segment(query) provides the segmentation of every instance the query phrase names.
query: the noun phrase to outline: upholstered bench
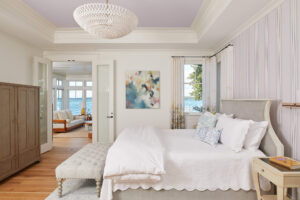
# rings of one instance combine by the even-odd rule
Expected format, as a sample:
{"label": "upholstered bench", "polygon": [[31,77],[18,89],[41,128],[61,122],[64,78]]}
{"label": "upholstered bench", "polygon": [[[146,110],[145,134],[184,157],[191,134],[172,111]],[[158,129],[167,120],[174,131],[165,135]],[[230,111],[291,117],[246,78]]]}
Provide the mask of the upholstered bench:
{"label": "upholstered bench", "polygon": [[62,195],[62,181],[65,179],[95,179],[96,181],[97,196],[100,197],[100,183],[103,173],[104,166],[107,152],[110,146],[111,145],[105,144],[87,144],[87,145],[60,164],[56,169],[56,177],[58,181],[58,194],[60,198]]}

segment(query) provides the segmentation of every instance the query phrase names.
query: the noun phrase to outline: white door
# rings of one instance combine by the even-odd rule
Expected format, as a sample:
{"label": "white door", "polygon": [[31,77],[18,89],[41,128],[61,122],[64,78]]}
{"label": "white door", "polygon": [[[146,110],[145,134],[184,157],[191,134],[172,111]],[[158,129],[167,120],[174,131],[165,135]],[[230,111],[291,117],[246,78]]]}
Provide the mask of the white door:
{"label": "white door", "polygon": [[111,61],[106,61],[97,63],[93,63],[93,72],[92,70],[93,78],[93,137],[93,143],[99,143],[97,142],[106,143],[112,143],[114,140],[114,116],[115,118],[114,111],[114,60],[109,60]]}
{"label": "white door", "polygon": [[40,87],[40,135],[41,153],[43,153],[52,149],[52,113],[52,65],[50,61],[46,59],[36,57],[34,58],[33,79],[33,84]]}

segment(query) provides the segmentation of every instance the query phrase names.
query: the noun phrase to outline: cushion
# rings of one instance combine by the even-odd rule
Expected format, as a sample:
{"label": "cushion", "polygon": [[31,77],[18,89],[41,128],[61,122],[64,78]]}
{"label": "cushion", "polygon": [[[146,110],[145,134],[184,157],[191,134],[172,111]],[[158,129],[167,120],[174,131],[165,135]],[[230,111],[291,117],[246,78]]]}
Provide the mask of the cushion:
{"label": "cushion", "polygon": [[224,116],[229,118],[233,118],[234,116],[234,114],[230,114],[220,113],[216,113],[217,118],[218,120],[220,116]]}
{"label": "cushion", "polygon": [[59,119],[58,116],[58,112],[61,112],[59,111],[54,111],[53,116],[53,120],[58,120]]}
{"label": "cushion", "polygon": [[106,144],[87,144],[87,145],[77,152],[58,166],[55,171],[56,173],[56,177],[59,178],[72,178],[93,179],[100,179],[102,176],[102,174],[105,162],[106,156],[108,150],[110,145]]}
{"label": "cushion", "polygon": [[68,117],[65,111],[63,110],[58,112],[58,116],[59,120],[64,120],[68,119]]}
{"label": "cushion", "polygon": [[216,126],[217,128],[222,130],[222,134],[220,140],[223,144],[231,148],[233,151],[238,152],[242,150],[245,140],[251,122],[250,120],[246,120],[234,119],[222,116],[220,116],[218,122]]}
{"label": "cushion", "polygon": [[203,142],[207,143],[213,146],[216,146],[218,144],[222,131],[222,130],[216,128],[210,127],[205,127],[201,128],[196,132],[199,139],[200,140]]}
{"label": "cushion", "polygon": [[254,151],[258,149],[263,138],[266,132],[268,126],[268,122],[267,121],[257,122],[251,120],[250,126],[244,143],[244,148],[247,149],[252,150]]}
{"label": "cushion", "polygon": [[205,112],[205,113],[200,115],[197,126],[197,130],[204,127],[215,127],[217,119],[217,117],[211,113],[209,112]]}
{"label": "cushion", "polygon": [[66,110],[66,112],[68,119],[73,120],[73,118],[72,111],[70,110]]}

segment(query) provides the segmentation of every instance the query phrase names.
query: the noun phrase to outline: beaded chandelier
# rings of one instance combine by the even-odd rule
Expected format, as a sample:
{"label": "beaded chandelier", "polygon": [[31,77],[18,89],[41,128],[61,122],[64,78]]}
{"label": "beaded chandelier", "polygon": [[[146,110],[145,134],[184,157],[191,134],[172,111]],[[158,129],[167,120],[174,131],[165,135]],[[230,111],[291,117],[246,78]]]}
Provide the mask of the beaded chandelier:
{"label": "beaded chandelier", "polygon": [[95,35],[101,38],[113,39],[122,37],[128,34],[137,27],[138,22],[138,18],[134,13],[129,10],[116,5],[109,4],[107,0],[106,3],[90,3],[82,5],[78,7],[74,10],[73,16],[78,25],[91,34]]}

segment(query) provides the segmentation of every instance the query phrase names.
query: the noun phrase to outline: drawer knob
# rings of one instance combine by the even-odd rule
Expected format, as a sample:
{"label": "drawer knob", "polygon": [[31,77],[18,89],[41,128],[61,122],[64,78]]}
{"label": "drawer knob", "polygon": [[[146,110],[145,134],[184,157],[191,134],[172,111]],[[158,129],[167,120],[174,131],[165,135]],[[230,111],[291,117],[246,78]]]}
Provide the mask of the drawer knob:
{"label": "drawer knob", "polygon": [[261,172],[264,172],[264,169],[261,169]]}

